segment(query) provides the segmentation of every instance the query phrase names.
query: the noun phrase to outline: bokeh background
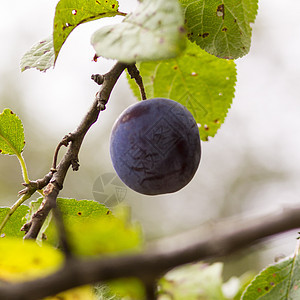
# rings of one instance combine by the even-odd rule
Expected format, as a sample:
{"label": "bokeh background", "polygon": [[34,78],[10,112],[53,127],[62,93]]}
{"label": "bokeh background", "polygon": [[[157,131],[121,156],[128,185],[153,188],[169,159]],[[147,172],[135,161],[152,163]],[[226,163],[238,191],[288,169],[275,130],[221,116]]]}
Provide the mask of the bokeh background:
{"label": "bokeh background", "polygon": [[[248,55],[236,61],[238,76],[234,101],[226,120],[216,136],[208,142],[202,143],[203,154],[199,169],[191,183],[176,194],[160,196],[142,196],[128,189],[124,203],[130,207],[133,219],[141,223],[148,239],[169,235],[226,218],[241,218],[275,212],[289,205],[299,203],[300,147],[299,135],[300,123],[300,98],[299,93],[300,71],[299,53],[300,45],[300,2],[296,0],[279,1],[273,0],[260,0],[258,15],[253,28],[252,46]],[[24,154],[31,179],[42,178],[50,169],[54,149],[62,137],[76,128],[93,100],[98,87],[90,78],[91,74],[107,72],[114,63],[100,58],[97,63],[92,61],[94,54],[90,41],[91,34],[101,26],[122,21],[120,17],[95,21],[78,27],[70,36],[61,51],[55,69],[42,73],[33,69],[20,73],[19,62],[23,54],[35,43],[51,34],[56,1],[19,0],[1,2],[0,38],[0,111],[7,107],[12,109],[22,120],[25,128],[26,144]],[[83,199],[93,199],[92,191],[95,180],[103,174],[114,172],[109,155],[109,135],[114,121],[125,108],[136,101],[129,88],[124,75],[112,93],[107,109],[88,133],[80,154],[80,172],[69,172],[61,196]],[[225,277],[241,274],[248,270],[258,271],[279,256],[292,254],[296,246],[297,230],[274,237],[266,242],[225,258]],[[17,199],[17,193],[21,188],[22,178],[17,158],[0,156],[0,205],[9,205]],[[130,12],[137,6],[137,0],[120,0],[120,11]]]}

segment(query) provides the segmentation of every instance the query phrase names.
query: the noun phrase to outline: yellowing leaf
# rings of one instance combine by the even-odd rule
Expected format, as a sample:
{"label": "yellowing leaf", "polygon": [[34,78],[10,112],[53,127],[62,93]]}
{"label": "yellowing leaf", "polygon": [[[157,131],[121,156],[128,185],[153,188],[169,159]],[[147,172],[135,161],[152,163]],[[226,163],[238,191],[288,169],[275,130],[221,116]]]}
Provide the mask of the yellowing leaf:
{"label": "yellowing leaf", "polygon": [[[140,226],[131,224],[125,214],[122,216],[114,216],[110,210],[103,205],[95,201],[87,200],[80,200],[64,198],[58,198],[57,202],[62,214],[72,249],[75,254],[84,256],[105,254],[109,254],[127,251],[136,251],[140,249],[143,241],[142,234]],[[53,219],[45,231],[46,238],[45,242],[53,245],[57,245],[58,239],[55,223]],[[31,204],[31,215],[37,209],[43,198],[41,198]]]}
{"label": "yellowing leaf", "polygon": [[63,260],[63,256],[61,252],[49,246],[45,245],[42,247],[38,246],[34,241],[31,241],[14,238],[7,238],[3,239],[0,239],[0,280],[7,281],[23,281],[35,279],[35,278],[48,275],[58,269],[62,264]]}
{"label": "yellowing leaf", "polygon": [[[12,238],[0,239],[0,280],[7,282],[15,282],[33,280],[37,278],[46,276],[58,270],[62,266],[64,257],[61,252],[47,245],[43,245],[42,247],[38,246],[35,241]],[[58,299],[73,300],[92,300],[96,299],[91,286],[83,286],[66,291],[52,297],[45,298],[45,300],[54,300]]]}
{"label": "yellowing leaf", "polygon": [[81,223],[76,223],[69,227],[70,240],[74,251],[77,255],[90,256],[88,255],[110,254],[124,252],[130,252],[140,250],[142,241],[140,227],[124,223],[124,221],[113,216],[111,217],[103,217],[96,221],[88,221]]}
{"label": "yellowing leaf", "polygon": [[91,286],[83,286],[81,287],[75,288],[58,294],[53,297],[49,297],[43,299],[45,300],[95,300],[97,299],[95,294]]}

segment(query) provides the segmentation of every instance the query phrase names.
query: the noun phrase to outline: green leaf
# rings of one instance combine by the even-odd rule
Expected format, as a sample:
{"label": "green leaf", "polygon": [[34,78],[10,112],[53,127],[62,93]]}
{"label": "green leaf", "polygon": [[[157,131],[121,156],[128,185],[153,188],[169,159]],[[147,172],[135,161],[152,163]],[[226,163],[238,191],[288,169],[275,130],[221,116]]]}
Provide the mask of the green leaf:
{"label": "green leaf", "polygon": [[242,295],[241,300],[254,300],[258,299],[265,300],[281,299],[290,300],[295,300],[300,299],[300,262],[299,255],[295,255],[294,257],[286,259],[268,267],[258,274],[246,289]]}
{"label": "green leaf", "polygon": [[[95,201],[87,200],[79,200],[63,198],[58,198],[57,201],[58,206],[61,210],[72,248],[75,254],[84,256],[89,255],[97,255],[107,253],[114,253],[122,251],[134,251],[139,250],[142,243],[141,230],[138,225],[129,224],[127,217],[117,217],[113,215],[109,209]],[[56,246],[58,242],[58,238],[54,220],[53,219],[45,230],[45,234],[47,238],[46,242]],[[37,210],[42,200],[41,198],[31,206],[33,208],[32,213]]]}
{"label": "green leaf", "polygon": [[181,8],[178,1],[170,0],[145,0],[139,4],[136,11],[126,17],[121,24],[113,25],[104,27],[95,32],[92,37],[91,42],[95,49],[98,56],[114,59],[127,63],[139,61],[144,61],[164,59],[177,56],[185,49],[185,31],[183,28],[183,17]]}
{"label": "green leaf", "polygon": [[0,153],[4,154],[20,156],[23,150],[25,143],[24,132],[22,123],[18,116],[9,109],[5,109],[0,115]]}
{"label": "green leaf", "polygon": [[111,214],[110,210],[103,205],[95,201],[89,200],[81,200],[79,201],[75,199],[62,198],[58,198],[57,201],[59,207],[64,217],[65,221],[70,223],[79,222],[79,223],[84,222],[88,220],[97,220],[99,217],[104,216]]}
{"label": "green leaf", "polygon": [[[220,59],[208,54],[190,41],[184,54],[178,58],[157,62],[144,62],[139,64],[138,67],[143,78],[145,88],[148,98],[161,97],[172,99],[186,106],[190,110],[199,126],[200,136],[202,140],[207,140],[209,136],[213,137],[224,121],[228,110],[230,107],[234,96],[236,77],[235,63],[233,61]],[[140,100],[140,93],[138,88],[133,80],[128,80],[134,93]]]}
{"label": "green leaf", "polygon": [[120,300],[124,299],[128,300],[145,299],[145,290],[144,285],[139,279],[135,278],[123,278],[121,279],[112,280],[103,285],[96,286],[96,292],[99,300],[100,299]]}
{"label": "green leaf", "polygon": [[[123,252],[131,252],[141,250],[142,238],[141,228],[137,225],[131,224],[128,218],[128,212],[123,210],[114,216],[109,209],[95,201],[58,198],[57,203],[61,211],[73,254],[80,256],[89,256],[105,254],[111,254]],[[108,282],[106,286],[99,287],[98,294],[104,299],[112,299],[114,294],[121,297],[126,295],[133,297],[127,299],[143,299],[144,292],[143,285],[138,281],[134,279],[121,279]],[[45,242],[53,245],[57,245],[58,239],[55,223],[53,217],[44,233],[47,238]],[[31,203],[31,213],[33,213],[38,209],[43,199],[39,198],[38,200]]]}
{"label": "green leaf", "polygon": [[[249,271],[245,273],[238,279],[240,280],[239,289],[237,293],[235,295],[233,299],[234,300],[240,300],[243,293],[246,288],[251,282],[254,278],[255,277],[255,273],[253,271]],[[224,291],[224,285],[228,284],[226,282],[223,286],[223,293]]]}
{"label": "green leaf", "polygon": [[31,68],[36,68],[36,69],[41,71],[45,71],[54,65],[54,54],[53,41],[52,36],[49,37],[41,41],[36,44],[27,52],[25,54],[22,58],[20,63],[21,71],[24,71]]}
{"label": "green leaf", "polygon": [[254,23],[258,7],[257,0],[241,0],[237,1],[233,0],[213,0],[209,1],[199,0],[180,0],[185,12],[186,25],[188,32],[188,36],[191,41],[195,42],[209,53],[218,57],[236,59],[248,53],[250,48],[251,38],[251,30],[250,23]]}
{"label": "green leaf", "polygon": [[191,264],[181,267],[176,268],[167,273],[164,278],[161,279],[159,283],[159,291],[160,296],[158,299],[164,299],[164,294],[170,297],[166,299],[171,299],[177,300],[184,299],[194,300],[201,299],[207,299],[226,300],[222,292],[222,283],[223,285],[222,277],[223,263],[215,263],[209,266],[202,263],[198,263],[196,264]]}
{"label": "green leaf", "polygon": [[91,21],[106,17],[112,17],[116,15],[125,15],[118,11],[118,4],[117,0],[104,1],[104,0],[95,1],[89,0],[79,0],[75,1],[71,0],[61,0],[57,5],[55,14],[53,35],[52,35],[36,44],[22,57],[20,65],[22,71],[32,68],[35,68],[41,71],[45,71],[54,66],[56,60],[62,46],[73,29],[79,25]]}
{"label": "green leaf", "polygon": [[89,221],[81,223],[76,223],[72,225],[72,229],[69,224],[69,236],[74,253],[81,256],[87,256],[103,254],[110,254],[124,252],[135,252],[140,249],[142,239],[141,238],[141,232],[140,227],[126,224],[124,221],[112,216],[110,217],[104,217],[100,218],[96,221]]}
{"label": "green leaf", "polygon": [[[104,205],[100,205],[98,202],[86,200],[80,200],[65,198],[57,198],[57,203],[62,213],[66,226],[71,226],[76,223],[84,223],[90,220],[96,220],[100,217],[111,213]],[[58,238],[56,230],[55,223],[53,220],[51,212],[47,217],[39,234],[38,241],[40,242],[43,234],[45,233],[47,237],[47,241],[51,244],[56,245],[58,241]],[[38,210],[43,200],[42,196],[35,201],[31,201],[30,204],[29,219]]]}
{"label": "green leaf", "polygon": [[[29,207],[25,205],[21,205],[10,217],[1,233],[0,238],[11,237],[18,237],[22,238],[24,236],[24,232],[20,231],[21,227],[25,224],[26,220],[25,216],[28,214],[29,208]],[[8,212],[9,212],[10,208],[6,207],[1,207],[0,210],[0,222],[5,217]]]}
{"label": "green leaf", "polygon": [[112,17],[118,15],[125,15],[118,11],[118,0],[75,0],[60,0],[56,7],[54,22],[54,26],[53,37],[55,53],[55,61],[62,46],[73,29],[79,25],[91,21],[106,17]]}

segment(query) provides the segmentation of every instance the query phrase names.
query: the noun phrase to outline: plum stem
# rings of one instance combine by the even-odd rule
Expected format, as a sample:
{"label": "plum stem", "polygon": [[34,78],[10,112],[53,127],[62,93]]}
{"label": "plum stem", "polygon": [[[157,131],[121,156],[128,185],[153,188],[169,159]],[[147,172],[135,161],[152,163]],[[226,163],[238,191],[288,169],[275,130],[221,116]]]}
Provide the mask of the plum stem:
{"label": "plum stem", "polygon": [[142,100],[146,100],[147,98],[145,90],[143,83],[142,76],[141,76],[139,71],[135,64],[132,64],[127,67],[128,72],[131,78],[131,79],[135,79],[136,82],[139,87],[141,95]]}

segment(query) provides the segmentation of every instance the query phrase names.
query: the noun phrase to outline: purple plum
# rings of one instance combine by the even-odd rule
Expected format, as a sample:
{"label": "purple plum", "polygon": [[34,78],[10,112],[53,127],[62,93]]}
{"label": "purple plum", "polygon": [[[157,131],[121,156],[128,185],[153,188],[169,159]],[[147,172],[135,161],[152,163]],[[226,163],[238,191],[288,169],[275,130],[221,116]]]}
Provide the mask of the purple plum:
{"label": "purple plum", "polygon": [[133,190],[142,194],[151,195],[155,195],[175,192],[181,189],[189,183],[197,170],[201,156],[201,147],[198,127],[196,122],[192,115],[184,106],[179,103],[169,99],[159,98],[155,98],[142,101],[128,107],[119,117],[114,124],[111,135],[110,144],[110,153],[113,165],[117,174],[124,183]]}

